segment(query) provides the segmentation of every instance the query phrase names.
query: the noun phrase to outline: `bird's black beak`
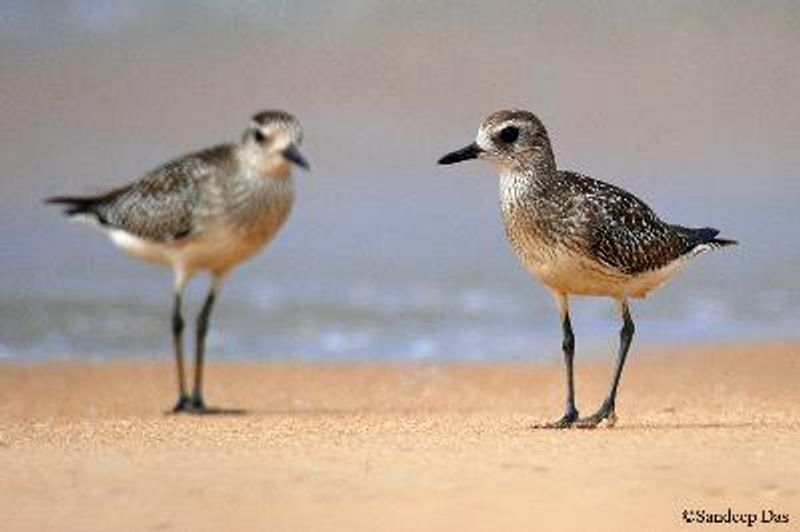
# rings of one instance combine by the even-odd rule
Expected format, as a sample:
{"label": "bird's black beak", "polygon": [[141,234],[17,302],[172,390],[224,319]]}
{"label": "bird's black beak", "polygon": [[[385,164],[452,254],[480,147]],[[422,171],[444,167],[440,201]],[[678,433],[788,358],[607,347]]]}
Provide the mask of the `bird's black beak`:
{"label": "bird's black beak", "polygon": [[438,164],[447,165],[478,158],[478,156],[484,151],[475,143],[473,143],[459,150],[449,153],[438,160]]}
{"label": "bird's black beak", "polygon": [[290,144],[283,152],[284,158],[293,163],[306,170],[310,170],[310,166],[308,162],[298,149],[295,144]]}

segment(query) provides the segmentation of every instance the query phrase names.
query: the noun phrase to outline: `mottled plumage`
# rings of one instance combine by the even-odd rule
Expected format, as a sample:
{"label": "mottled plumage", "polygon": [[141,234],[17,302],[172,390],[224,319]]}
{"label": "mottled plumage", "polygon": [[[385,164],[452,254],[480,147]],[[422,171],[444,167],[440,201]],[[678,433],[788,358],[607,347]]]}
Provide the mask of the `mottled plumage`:
{"label": "mottled plumage", "polygon": [[[524,264],[545,282],[568,293],[587,295],[605,295],[617,297],[642,297],[668,278],[657,275],[660,271],[671,266],[680,266],[686,257],[729,242],[715,238],[719,231],[710,228],[692,229],[665,223],[643,202],[631,194],[613,185],[569,171],[548,172],[542,175],[529,170],[501,174],[501,202],[503,219],[509,241]],[[552,278],[550,263],[559,258],[572,257],[586,269],[589,276],[598,278],[592,286],[586,286],[586,278],[566,279],[562,276],[551,284],[547,281]],[[643,285],[639,283],[649,272],[652,281]]]}
{"label": "mottled plumage", "polygon": [[[295,197],[288,164],[293,163],[308,168],[297,148],[302,141],[302,131],[298,122],[289,114],[282,111],[265,111],[255,115],[239,143],[221,145],[184,156],[162,165],[131,184],[97,196],[83,197],[50,197],[47,202],[66,205],[65,213],[70,216],[78,215],[96,222],[107,231],[113,242],[133,256],[172,267],[176,277],[175,313],[173,323],[179,378],[179,400],[176,410],[202,410],[204,406],[200,391],[204,340],[211,307],[225,277],[231,269],[257,252],[274,237],[289,215]],[[185,284],[197,271],[209,270],[213,276],[212,289],[198,321],[197,365],[194,391],[191,398],[187,397],[183,376],[180,301]]]}
{"label": "mottled plumage", "polygon": [[[552,291],[560,310],[564,332],[564,347],[568,373],[567,413],[553,427],[566,427],[576,422],[583,426],[594,426],[604,419],[614,419],[614,404],[618,382],[633,332],[627,301],[628,297],[644,297],[672,277],[689,258],[710,249],[736,243],[731,240],[717,238],[719,231],[711,228],[689,228],[664,222],[640,199],[616,186],[574,172],[558,170],[546,130],[537,117],[525,110],[498,111],[487,118],[479,129],[475,143],[442,158],[439,163],[448,164],[474,158],[486,159],[499,170],[501,209],[508,240],[525,267]],[[608,398],[598,413],[579,421],[572,388],[572,352],[574,345],[568,309],[569,295],[608,296],[618,300],[625,322],[618,365]]]}
{"label": "mottled plumage", "polygon": [[[202,230],[200,207],[202,202],[208,202],[218,195],[209,193],[211,187],[218,188],[231,177],[240,174],[235,156],[235,147],[231,145],[222,145],[174,160],[148,173],[136,182],[95,198],[82,212],[94,215],[102,225],[121,230],[150,241],[162,243],[188,238],[194,230]],[[217,210],[224,210],[224,202],[219,200]]]}

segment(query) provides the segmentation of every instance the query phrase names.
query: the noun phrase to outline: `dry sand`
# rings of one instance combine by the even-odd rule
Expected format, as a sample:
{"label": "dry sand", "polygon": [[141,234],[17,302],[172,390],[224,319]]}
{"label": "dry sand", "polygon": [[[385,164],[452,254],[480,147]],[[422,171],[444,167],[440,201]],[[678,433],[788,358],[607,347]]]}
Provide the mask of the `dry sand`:
{"label": "dry sand", "polygon": [[[615,429],[553,431],[533,430],[531,424],[560,416],[564,384],[560,360],[544,365],[363,365],[211,364],[208,373],[208,399],[217,406],[243,408],[245,414],[196,417],[163,415],[161,411],[173,401],[173,371],[168,363],[137,362],[0,365],[0,530],[561,530],[619,530],[724,529],[722,525],[682,523],[682,511],[695,510],[789,514],[789,524],[755,524],[755,529],[800,530],[800,347],[792,344],[635,349],[623,379],[618,405],[619,421]],[[577,377],[579,409],[588,414],[599,405],[612,364],[578,360]]]}

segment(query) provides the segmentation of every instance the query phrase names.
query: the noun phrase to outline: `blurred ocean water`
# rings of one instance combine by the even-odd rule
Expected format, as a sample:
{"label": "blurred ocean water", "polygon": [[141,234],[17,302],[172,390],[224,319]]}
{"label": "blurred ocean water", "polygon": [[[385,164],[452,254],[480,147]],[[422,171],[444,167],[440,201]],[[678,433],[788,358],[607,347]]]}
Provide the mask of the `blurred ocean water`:
{"label": "blurred ocean water", "polygon": [[[296,174],[298,201],[286,228],[268,251],[233,273],[215,312],[209,344],[212,357],[269,360],[531,360],[559,356],[560,330],[551,296],[524,273],[505,243],[497,209],[497,182],[492,170],[478,163],[443,169],[434,164],[439,155],[470,142],[480,118],[499,107],[522,106],[538,112],[550,131],[559,164],[619,184],[640,196],[669,222],[717,227],[742,245],[698,258],[672,284],[634,307],[638,343],[672,343],[786,339],[800,336],[799,230],[800,106],[800,3],[774,2],[757,7],[750,2],[637,4],[527,3],[504,2],[454,9],[446,1],[407,6],[384,2],[343,2],[335,5],[206,2],[179,8],[158,2],[66,1],[56,7],[9,1],[0,10],[0,360],[169,355],[170,272],[127,259],[93,229],[69,223],[39,202],[50,193],[93,192],[121,184],[171,157],[238,136],[251,113],[266,107],[288,108],[303,121],[313,172]],[[579,353],[607,354],[616,341],[619,324],[610,301],[574,299],[573,310]],[[187,317],[199,310],[204,278],[192,285]]]}
{"label": "blurred ocean water", "polygon": [[[534,360],[557,355],[561,332],[549,294],[530,280],[510,255],[501,241],[483,250],[472,248],[444,263],[411,249],[397,250],[404,255],[392,269],[359,257],[335,270],[313,262],[300,264],[275,248],[240,270],[226,286],[214,319],[209,344],[214,357],[267,360]],[[169,353],[170,272],[155,267],[131,262],[91,229],[74,226],[70,240],[80,252],[82,260],[49,261],[32,275],[21,265],[14,283],[4,282],[0,315],[0,356],[16,360],[71,357],[160,356]],[[640,343],[718,342],[796,338],[800,309],[797,292],[742,284],[734,274],[749,251],[744,247],[716,257],[702,257],[673,283],[641,303],[634,302]],[[619,324],[610,301],[574,298],[572,307],[581,353],[606,353],[616,341]],[[207,280],[199,276],[193,284],[186,310],[188,318],[197,312]],[[472,253],[497,252],[497,263],[465,267]]]}

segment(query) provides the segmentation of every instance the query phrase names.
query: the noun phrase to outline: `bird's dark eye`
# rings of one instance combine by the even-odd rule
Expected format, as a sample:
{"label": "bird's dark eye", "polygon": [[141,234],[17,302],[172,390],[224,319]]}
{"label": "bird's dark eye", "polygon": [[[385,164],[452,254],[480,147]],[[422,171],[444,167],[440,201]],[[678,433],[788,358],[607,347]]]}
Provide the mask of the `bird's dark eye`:
{"label": "bird's dark eye", "polygon": [[267,139],[267,137],[260,131],[262,130],[255,130],[254,135],[255,141],[260,144],[263,144]]}
{"label": "bird's dark eye", "polygon": [[500,131],[499,138],[505,143],[510,144],[514,142],[518,139],[519,135],[519,129],[514,126],[507,126]]}

